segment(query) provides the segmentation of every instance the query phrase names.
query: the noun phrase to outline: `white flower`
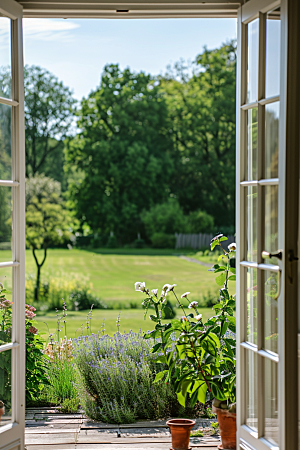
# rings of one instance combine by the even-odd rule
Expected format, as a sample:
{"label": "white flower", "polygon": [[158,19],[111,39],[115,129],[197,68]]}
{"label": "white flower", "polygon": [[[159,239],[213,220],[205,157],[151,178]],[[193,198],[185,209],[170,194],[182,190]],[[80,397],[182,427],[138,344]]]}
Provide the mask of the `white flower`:
{"label": "white flower", "polygon": [[190,309],[194,308],[194,309],[198,307],[198,302],[196,301],[194,301],[190,303],[188,307]]}
{"label": "white flower", "polygon": [[136,282],[135,285],[135,291],[145,292],[144,291],[146,290],[145,283],[146,282]]}
{"label": "white flower", "polygon": [[195,316],[195,318],[198,322],[199,321],[202,319],[202,314],[198,314],[200,315]]}
{"label": "white flower", "polygon": [[173,290],[175,286],[176,287],[178,285],[174,284],[169,287],[169,291]]}
{"label": "white flower", "polygon": [[181,319],[182,323],[183,322],[187,321],[187,317],[186,316],[182,316]]}
{"label": "white flower", "polygon": [[154,289],[150,291],[153,293],[156,297],[157,295],[158,289]]}
{"label": "white flower", "polygon": [[187,297],[190,293],[191,292],[187,292],[183,294],[182,293],[181,298],[183,298]]}
{"label": "white flower", "polygon": [[170,289],[171,285],[169,284],[165,284],[162,289],[162,292],[168,292]]}
{"label": "white flower", "polygon": [[229,252],[234,251],[236,251],[236,243],[230,243],[232,244],[228,245]]}

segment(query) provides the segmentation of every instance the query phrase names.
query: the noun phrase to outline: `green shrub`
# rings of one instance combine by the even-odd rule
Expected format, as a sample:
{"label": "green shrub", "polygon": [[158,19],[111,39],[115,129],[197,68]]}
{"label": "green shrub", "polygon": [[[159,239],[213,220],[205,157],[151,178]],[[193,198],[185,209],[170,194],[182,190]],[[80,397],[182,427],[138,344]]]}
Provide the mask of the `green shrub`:
{"label": "green shrub", "polygon": [[[77,402],[77,408],[78,406],[78,394],[76,386],[76,376],[75,369],[73,366],[73,362],[69,360],[62,360],[56,357],[49,363],[47,370],[47,377],[49,381],[49,385],[44,391],[43,395],[46,402],[51,403],[56,405],[63,404],[67,400],[73,400],[73,406]],[[71,405],[72,401],[68,404]]]}
{"label": "green shrub", "polygon": [[150,351],[151,343],[138,334],[131,332],[126,334],[115,333],[114,337],[94,335],[87,337],[82,336],[74,340],[75,354],[74,359],[80,375],[84,394],[81,393],[82,405],[87,415],[95,419],[110,423],[131,423],[138,419],[154,419],[171,415],[176,415],[179,406],[175,395],[169,385],[165,383],[153,384],[158,368]]}
{"label": "green shrub", "polygon": [[90,291],[87,286],[77,286],[77,288],[72,291],[69,296],[69,304],[72,310],[85,310],[90,309],[92,305],[96,309],[106,309],[107,305]]}
{"label": "green shrub", "polygon": [[77,398],[68,398],[64,399],[61,405],[61,409],[60,407],[61,412],[70,413],[75,413],[78,411],[79,403],[79,399]]}
{"label": "green shrub", "polygon": [[151,237],[151,241],[154,248],[175,248],[175,245],[176,239],[174,235],[167,234],[160,232],[162,233],[156,233]]}
{"label": "green shrub", "polygon": [[188,219],[188,232],[191,233],[211,233],[214,229],[214,220],[212,216],[204,211],[198,210],[199,211],[194,211],[189,214]]}
{"label": "green shrub", "polygon": [[142,213],[141,219],[144,224],[147,236],[153,240],[153,235],[159,233],[163,233],[167,235],[171,235],[176,233],[185,233],[187,230],[187,219],[184,215],[184,213],[177,200],[173,198],[167,202],[160,204],[155,205],[148,211]]}
{"label": "green shrub", "polygon": [[108,248],[116,248],[118,247],[118,243],[116,237],[114,235],[110,235],[107,241],[106,246]]}

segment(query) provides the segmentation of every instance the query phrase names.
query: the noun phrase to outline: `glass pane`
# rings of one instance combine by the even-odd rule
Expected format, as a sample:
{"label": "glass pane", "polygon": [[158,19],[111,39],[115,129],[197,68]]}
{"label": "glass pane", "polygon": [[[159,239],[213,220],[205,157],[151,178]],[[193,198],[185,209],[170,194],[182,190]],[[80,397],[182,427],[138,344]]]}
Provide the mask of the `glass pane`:
{"label": "glass pane", "polygon": [[[265,225],[265,249],[269,252],[274,252],[278,250],[278,186],[264,186],[265,198],[265,219],[264,217]],[[269,259],[265,262],[271,263],[277,265],[278,262],[276,258]]]}
{"label": "glass pane", "polygon": [[257,345],[257,269],[247,268],[247,341]]}
{"label": "glass pane", "polygon": [[264,344],[265,349],[269,350],[275,353],[278,353],[278,295],[279,285],[278,281],[279,274],[275,272],[265,271],[265,279],[264,286],[265,284],[264,295],[265,296],[264,303],[264,335],[265,339]]}
{"label": "glass pane", "polygon": [[0,262],[12,261],[11,238],[12,240],[12,188],[0,186]]}
{"label": "glass pane", "polygon": [[2,412],[0,423],[0,427],[5,425],[12,420],[11,403],[11,349],[0,353],[0,415]]}
{"label": "glass pane", "polygon": [[247,236],[247,260],[257,262],[257,231],[256,227],[257,207],[257,186],[251,186],[246,188],[246,197],[247,195],[246,202],[247,208],[246,212],[247,216],[246,218]]}
{"label": "glass pane", "polygon": [[258,100],[258,61],[259,27],[259,19],[256,19],[248,24],[248,40],[247,63],[247,103],[251,103]]}
{"label": "glass pane", "polygon": [[11,98],[11,27],[11,19],[4,17],[0,17],[0,34],[1,38],[0,55],[0,97]]}
{"label": "glass pane", "polygon": [[276,103],[269,104],[265,106],[265,174],[266,178],[278,178],[278,151],[279,129],[279,102],[274,102]]}
{"label": "glass pane", "polygon": [[0,272],[0,334],[0,346],[9,342],[11,342],[12,316],[12,267],[8,268],[2,268]]}
{"label": "glass pane", "polygon": [[267,14],[266,27],[266,98],[279,95],[280,91],[280,37],[281,31],[280,12],[280,8]]}
{"label": "glass pane", "polygon": [[264,358],[265,364],[264,376],[265,380],[264,384],[265,390],[265,433],[264,435],[267,440],[273,444],[278,444],[278,370],[277,363],[266,358]]}
{"label": "glass pane", "polygon": [[0,104],[0,179],[5,180],[12,179],[11,158],[11,106]]}
{"label": "glass pane", "polygon": [[257,166],[258,144],[257,136],[258,128],[258,108],[248,110],[247,115],[247,167],[247,180],[257,180]]}
{"label": "glass pane", "polygon": [[257,389],[257,355],[255,352],[247,351],[246,362],[246,374],[247,378],[246,391],[246,406],[247,410],[246,415],[246,425],[257,431],[257,406],[258,402]]}

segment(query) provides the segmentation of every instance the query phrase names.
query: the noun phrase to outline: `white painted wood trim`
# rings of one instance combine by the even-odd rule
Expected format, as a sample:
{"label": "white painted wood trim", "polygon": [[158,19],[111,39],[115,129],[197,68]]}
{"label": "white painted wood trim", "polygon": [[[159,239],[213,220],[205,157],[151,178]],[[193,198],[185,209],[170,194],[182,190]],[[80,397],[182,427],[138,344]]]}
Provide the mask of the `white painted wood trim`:
{"label": "white painted wood trim", "polygon": [[5,180],[0,180],[0,186],[15,187],[17,187],[21,184],[17,181]]}
{"label": "white painted wood trim", "polygon": [[0,97],[0,104],[4,104],[10,106],[18,106],[18,102],[13,100],[2,97]]}
{"label": "white painted wood trim", "polygon": [[18,266],[21,264],[17,261],[9,261],[7,262],[1,262],[0,265],[0,269],[2,268],[11,267]]}
{"label": "white painted wood trim", "polygon": [[11,18],[9,19],[15,20],[21,17],[22,15],[22,11],[23,9],[19,2],[18,2],[14,0],[0,0],[0,13],[5,16]]}

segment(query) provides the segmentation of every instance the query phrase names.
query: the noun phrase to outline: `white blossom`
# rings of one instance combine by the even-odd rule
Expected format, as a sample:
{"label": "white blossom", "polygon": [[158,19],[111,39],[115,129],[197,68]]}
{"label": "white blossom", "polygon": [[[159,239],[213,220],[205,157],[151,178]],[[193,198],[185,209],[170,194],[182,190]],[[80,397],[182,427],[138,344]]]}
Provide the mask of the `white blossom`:
{"label": "white blossom", "polygon": [[202,319],[202,314],[198,314],[200,315],[195,316],[195,318],[198,322],[199,321]]}
{"label": "white blossom", "polygon": [[190,293],[191,292],[187,292],[183,294],[182,293],[181,298],[183,298],[187,297]]}
{"label": "white blossom", "polygon": [[230,252],[232,251],[236,251],[236,243],[230,243],[232,244],[228,245],[228,248]]}
{"label": "white blossom", "polygon": [[183,322],[187,321],[187,317],[186,316],[182,316],[181,319],[182,323]]}
{"label": "white blossom", "polygon": [[171,285],[169,284],[165,284],[162,289],[163,292],[168,292],[170,289]]}
{"label": "white blossom", "polygon": [[146,290],[145,283],[146,282],[136,282],[135,285],[135,291],[145,292],[144,291]]}
{"label": "white blossom", "polygon": [[194,308],[194,309],[198,307],[198,302],[196,301],[194,301],[190,303],[188,307],[190,309]]}
{"label": "white blossom", "polygon": [[158,289],[154,289],[150,291],[153,293],[156,297],[158,290]]}

